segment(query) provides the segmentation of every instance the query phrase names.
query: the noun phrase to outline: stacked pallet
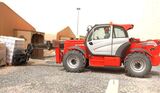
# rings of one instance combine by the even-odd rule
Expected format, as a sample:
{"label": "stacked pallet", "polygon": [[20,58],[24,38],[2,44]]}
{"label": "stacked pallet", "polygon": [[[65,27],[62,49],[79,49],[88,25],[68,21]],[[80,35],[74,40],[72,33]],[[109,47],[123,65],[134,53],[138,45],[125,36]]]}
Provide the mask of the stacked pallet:
{"label": "stacked pallet", "polygon": [[0,42],[0,66],[6,65],[6,48],[4,44],[5,43]]}
{"label": "stacked pallet", "polygon": [[4,43],[6,47],[7,52],[6,55],[7,55],[6,58],[6,62],[9,66],[10,65],[12,64],[12,60],[14,52],[16,49],[20,49],[24,50],[25,48],[25,40],[24,39],[12,37],[0,36],[0,42]]}

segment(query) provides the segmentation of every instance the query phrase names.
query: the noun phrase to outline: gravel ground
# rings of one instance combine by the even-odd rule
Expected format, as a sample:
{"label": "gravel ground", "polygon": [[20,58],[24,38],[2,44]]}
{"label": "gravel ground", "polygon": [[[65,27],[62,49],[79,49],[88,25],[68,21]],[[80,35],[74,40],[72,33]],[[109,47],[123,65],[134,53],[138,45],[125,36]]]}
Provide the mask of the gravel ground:
{"label": "gravel ground", "polygon": [[30,60],[29,64],[25,66],[17,66],[1,67],[0,70],[0,93],[105,93],[105,91],[107,87],[108,81],[111,79],[118,79],[120,83],[119,92],[120,93],[160,93],[160,67],[154,67],[149,75],[144,78],[137,78],[126,76],[123,68],[90,68],[86,69],[86,71],[82,73],[71,73],[67,72],[64,70],[62,65],[58,65],[53,62],[54,61],[48,60]]}

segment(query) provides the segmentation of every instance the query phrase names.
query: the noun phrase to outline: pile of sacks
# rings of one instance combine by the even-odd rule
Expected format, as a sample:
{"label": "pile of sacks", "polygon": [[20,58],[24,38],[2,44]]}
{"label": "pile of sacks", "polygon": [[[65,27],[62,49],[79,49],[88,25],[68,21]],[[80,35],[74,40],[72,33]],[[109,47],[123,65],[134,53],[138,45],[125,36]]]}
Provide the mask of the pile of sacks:
{"label": "pile of sacks", "polygon": [[4,64],[5,63],[8,65],[12,65],[12,60],[14,52],[16,49],[20,49],[24,50],[25,48],[25,40],[20,38],[10,37],[4,36],[0,36],[0,62]]}

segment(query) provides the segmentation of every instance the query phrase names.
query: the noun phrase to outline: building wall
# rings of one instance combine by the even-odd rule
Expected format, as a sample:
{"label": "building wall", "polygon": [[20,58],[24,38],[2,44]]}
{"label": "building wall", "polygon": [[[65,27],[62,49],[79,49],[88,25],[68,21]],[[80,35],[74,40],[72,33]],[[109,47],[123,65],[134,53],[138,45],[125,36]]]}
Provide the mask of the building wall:
{"label": "building wall", "polygon": [[17,29],[29,31],[35,31],[35,28],[31,26],[31,25],[18,15],[11,9],[6,5],[4,3],[0,2],[0,35],[11,36],[15,36],[15,29]]}
{"label": "building wall", "polygon": [[64,40],[75,39],[76,37],[68,25],[67,27],[57,33],[56,39],[59,40]]}
{"label": "building wall", "polygon": [[32,32],[24,31],[16,31],[16,37],[24,38],[25,40],[25,48],[27,48],[27,46],[30,42],[31,44],[32,35],[33,33]]}
{"label": "building wall", "polygon": [[[25,44],[26,49],[28,47],[26,46],[30,43],[41,43],[39,42],[43,43],[44,41],[44,34],[40,34],[39,36],[39,32],[36,32],[35,28],[27,22],[22,18],[6,5],[4,3],[0,2],[0,35],[9,36],[20,37],[26,39]],[[32,57],[37,58],[42,58],[43,56],[43,49],[35,49],[33,52]],[[36,38],[34,37],[33,39],[33,36],[36,36]],[[34,42],[31,41],[35,40],[34,41]]]}

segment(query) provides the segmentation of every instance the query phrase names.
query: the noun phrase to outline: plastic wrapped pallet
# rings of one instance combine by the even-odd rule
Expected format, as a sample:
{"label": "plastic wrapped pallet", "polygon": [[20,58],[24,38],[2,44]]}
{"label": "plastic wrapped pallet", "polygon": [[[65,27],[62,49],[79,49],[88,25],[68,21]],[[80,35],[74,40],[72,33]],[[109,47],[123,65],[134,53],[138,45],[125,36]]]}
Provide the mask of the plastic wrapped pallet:
{"label": "plastic wrapped pallet", "polygon": [[25,40],[20,38],[10,37],[4,36],[0,36],[0,42],[3,42],[5,45],[7,49],[7,53],[6,60],[7,64],[11,65],[12,63],[13,54],[16,49],[25,49],[25,43],[24,45],[25,41]]}
{"label": "plastic wrapped pallet", "polygon": [[6,49],[5,45],[1,42],[0,43],[0,66],[6,65]]}

